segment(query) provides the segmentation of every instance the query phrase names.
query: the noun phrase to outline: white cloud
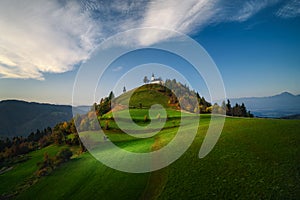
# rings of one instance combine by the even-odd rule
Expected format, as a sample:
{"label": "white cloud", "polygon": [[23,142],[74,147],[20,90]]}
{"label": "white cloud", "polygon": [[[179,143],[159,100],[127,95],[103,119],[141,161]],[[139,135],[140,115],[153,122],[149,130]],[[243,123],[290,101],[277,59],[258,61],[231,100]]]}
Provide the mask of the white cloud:
{"label": "white cloud", "polygon": [[122,66],[118,66],[118,67],[112,69],[112,71],[117,72],[123,69],[123,67]]}
{"label": "white cloud", "polygon": [[[198,28],[204,25],[209,22],[212,17],[217,11],[215,4],[219,1],[217,0],[193,0],[185,1],[163,0],[158,0],[150,2],[147,8],[147,11],[142,22],[141,27],[153,27],[157,28],[175,30],[179,32],[185,33],[189,33]],[[172,37],[172,35],[166,35],[159,31],[157,32],[151,32],[146,33],[142,31],[138,40],[145,45],[154,43],[161,40],[167,39],[168,37]]]}
{"label": "white cloud", "polygon": [[247,1],[244,1],[244,3],[236,7],[232,13],[234,13],[232,16],[226,17],[230,20],[234,21],[238,21],[242,22],[245,21],[251,17],[256,14],[263,9],[269,6],[271,6],[279,2],[279,0],[251,0]]}
{"label": "white cloud", "polygon": [[43,79],[43,73],[61,73],[71,70],[75,64],[88,58],[91,51],[94,47],[98,32],[95,27],[101,28],[92,20],[87,12],[82,12],[81,8],[74,1],[69,1],[65,4],[61,4],[57,1],[35,0],[24,0],[20,1],[8,0],[0,2],[0,76],[4,78],[24,78]]}
{"label": "white cloud", "polygon": [[276,14],[278,17],[287,18],[291,18],[295,17],[300,16],[300,1],[298,0],[290,0],[292,1],[287,1],[282,8],[279,9]]}
{"label": "white cloud", "polygon": [[[244,22],[248,19],[266,7],[274,5],[282,0],[249,0],[245,1],[199,0],[178,1],[174,0],[126,0],[122,1],[116,0],[107,1],[87,0],[68,1],[52,0],[24,0],[20,1],[14,0],[1,0],[0,5],[0,77],[7,78],[30,78],[43,80],[43,73],[60,73],[72,70],[74,65],[88,59],[93,49],[98,45],[100,40],[111,36],[117,33],[134,28],[151,27],[174,30],[186,34],[191,34],[210,24],[232,21]],[[134,41],[141,45],[146,45],[156,43],[175,36],[154,31],[146,32],[141,30],[139,34],[133,36],[129,36],[123,41],[124,45]],[[277,16],[286,17],[299,15],[299,1],[291,0],[277,12]]]}
{"label": "white cloud", "polygon": [[[143,7],[142,12],[136,12],[136,9],[131,8],[135,14],[135,18],[130,15],[126,16],[122,15],[121,19],[127,19],[125,20],[115,21],[115,23],[108,23],[110,26],[115,27],[120,31],[127,30],[133,28],[153,27],[153,28],[174,30],[186,34],[191,34],[210,24],[234,21],[242,22],[247,20],[263,9],[278,3],[281,0],[259,0],[237,1],[207,0],[190,0],[186,1],[164,0],[152,0]],[[150,45],[167,39],[173,37],[177,34],[165,34],[168,32],[158,31],[141,30],[139,34],[134,36],[128,37],[126,41],[121,41],[126,45],[131,42],[131,43],[138,42],[139,45]],[[121,6],[125,10],[130,8],[125,6]]]}

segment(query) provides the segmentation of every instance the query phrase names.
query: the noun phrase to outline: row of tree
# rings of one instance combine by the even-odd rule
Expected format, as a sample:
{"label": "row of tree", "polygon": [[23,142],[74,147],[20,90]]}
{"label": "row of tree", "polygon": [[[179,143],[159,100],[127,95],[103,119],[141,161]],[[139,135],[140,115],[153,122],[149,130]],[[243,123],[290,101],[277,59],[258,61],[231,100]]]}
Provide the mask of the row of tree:
{"label": "row of tree", "polygon": [[[25,154],[38,149],[43,148],[51,144],[55,144],[59,145],[66,144],[70,146],[79,145],[80,147],[80,151],[82,152],[86,150],[79,138],[75,125],[74,121],[73,119],[68,122],[59,123],[52,129],[49,127],[41,131],[41,130],[37,129],[37,131],[29,134],[28,137],[14,137],[11,139],[7,138],[4,140],[0,140],[0,161],[4,161],[12,158],[19,155]],[[71,133],[73,137],[68,137]]]}
{"label": "row of tree", "polygon": [[111,107],[112,101],[115,97],[114,93],[111,91],[108,97],[102,98],[101,99],[99,104],[95,103],[94,102],[94,106],[93,106],[96,112],[96,114],[97,116],[101,116],[106,113],[110,111],[111,109]]}
{"label": "row of tree", "polygon": [[227,101],[226,105],[224,101],[222,104],[222,107],[226,109],[226,115],[230,116],[247,117],[254,117],[254,115],[249,111],[247,111],[246,107],[243,102],[241,105],[240,105],[236,103],[235,106],[232,107],[230,101],[231,100],[227,100]]}
{"label": "row of tree", "polygon": [[64,148],[58,152],[54,157],[50,157],[48,153],[46,152],[45,152],[43,161],[38,163],[37,162],[38,168],[38,169],[36,173],[39,177],[48,175],[50,173],[57,167],[61,164],[68,161],[72,156],[73,155],[72,151],[68,148]]}

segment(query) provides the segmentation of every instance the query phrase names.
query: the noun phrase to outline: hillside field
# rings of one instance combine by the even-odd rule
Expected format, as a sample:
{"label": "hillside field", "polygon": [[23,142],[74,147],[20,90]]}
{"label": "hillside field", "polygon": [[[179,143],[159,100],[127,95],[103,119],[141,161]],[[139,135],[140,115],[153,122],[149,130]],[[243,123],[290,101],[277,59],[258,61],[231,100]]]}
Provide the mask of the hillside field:
{"label": "hillside field", "polygon": [[[75,156],[68,162],[56,169],[49,175],[39,179],[32,185],[26,189],[20,191],[20,187],[26,184],[34,174],[37,162],[43,159],[44,152],[51,154],[57,153],[62,146],[50,146],[29,154],[30,160],[17,164],[10,170],[0,175],[0,189],[1,195],[19,192],[14,198],[19,199],[30,199],[34,197],[38,199],[149,199],[218,199],[222,198],[233,199],[296,199],[300,197],[300,132],[298,120],[288,120],[237,118],[227,118],[220,138],[213,150],[203,159],[198,159],[198,153],[208,127],[210,115],[201,115],[200,124],[196,138],[188,150],[176,161],[164,169],[150,173],[134,174],[120,172],[105,166],[88,153]],[[105,131],[108,137],[119,146],[129,151],[142,152],[147,152],[165,145],[173,138],[176,133],[180,119],[175,112],[168,112],[168,120],[163,129],[156,135],[150,138],[137,140],[117,130],[117,126],[110,130]],[[137,109],[131,112],[137,119],[145,114],[143,110]],[[186,124],[186,131],[192,126],[198,125],[191,120],[191,124]],[[93,132],[82,133],[95,137]]]}

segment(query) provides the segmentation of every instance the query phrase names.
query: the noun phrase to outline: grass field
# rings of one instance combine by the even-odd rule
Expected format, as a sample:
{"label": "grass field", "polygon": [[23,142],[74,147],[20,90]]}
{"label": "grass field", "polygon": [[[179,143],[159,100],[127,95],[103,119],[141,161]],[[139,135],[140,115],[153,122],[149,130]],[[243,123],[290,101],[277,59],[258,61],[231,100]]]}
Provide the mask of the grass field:
{"label": "grass field", "polygon": [[[117,171],[103,165],[88,153],[84,153],[59,167],[48,176],[42,178],[26,190],[17,196],[17,199],[32,199],[32,197],[39,199],[137,199],[143,198],[152,199],[272,199],[299,199],[300,195],[300,131],[299,127],[300,121],[294,120],[259,119],[241,118],[227,118],[220,138],[213,150],[203,159],[198,159],[198,154],[210,121],[210,115],[202,115],[197,135],[191,147],[176,161],[166,168],[151,173],[133,174]],[[161,131],[155,137],[137,140],[113,129],[105,132],[109,138],[121,147],[129,151],[140,152],[147,152],[165,145],[175,136],[179,122],[176,110],[172,113],[168,112],[169,120]],[[18,187],[32,175],[36,169],[36,163],[42,160],[44,151],[54,155],[61,147],[51,146],[46,148],[30,153],[31,159],[23,163],[14,166],[12,170],[0,175],[0,188],[1,194],[7,193]],[[133,116],[138,117],[145,115],[145,110],[134,110]],[[186,124],[185,132],[195,125],[191,119],[190,124]],[[96,137],[93,132],[82,133],[90,137]]]}
{"label": "grass field", "polygon": [[164,88],[161,85],[157,84],[148,84],[127,92],[121,95],[115,99],[116,104],[128,105],[132,107],[137,107],[139,108],[140,106],[149,108],[151,106],[155,104],[159,104],[165,107],[167,107],[169,98],[161,92],[159,91]]}
{"label": "grass field", "polygon": [[1,185],[0,190],[0,194],[9,194],[15,191],[22,189],[22,187],[26,187],[26,186],[34,176],[34,174],[37,170],[38,168],[37,163],[43,161],[43,157],[45,152],[47,152],[50,156],[54,156],[58,151],[64,147],[65,146],[57,146],[53,145],[47,147],[40,150],[35,151],[28,154],[29,159],[27,161],[14,165],[12,169],[5,173],[0,175]]}

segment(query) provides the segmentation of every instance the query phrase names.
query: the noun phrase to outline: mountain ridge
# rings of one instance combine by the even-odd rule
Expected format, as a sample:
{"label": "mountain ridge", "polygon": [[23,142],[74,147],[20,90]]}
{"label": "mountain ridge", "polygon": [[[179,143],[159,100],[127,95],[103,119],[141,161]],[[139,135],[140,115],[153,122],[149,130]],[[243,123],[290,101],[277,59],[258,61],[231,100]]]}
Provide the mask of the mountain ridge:
{"label": "mountain ridge", "polygon": [[22,100],[11,99],[13,100],[4,100],[0,101],[0,137],[26,136],[30,134],[30,132],[36,131],[38,129],[43,129],[48,127],[52,127],[58,123],[64,121],[70,120],[73,116],[73,112],[78,113],[85,113],[80,107],[76,107],[72,109],[72,106],[68,105],[61,105],[45,103],[33,102],[29,102]]}
{"label": "mountain ridge", "polygon": [[283,92],[281,93],[276,95],[263,97],[249,97],[233,98],[229,98],[232,104],[239,103],[244,103],[246,106],[255,116],[262,117],[278,118],[285,117],[291,115],[295,115],[300,114],[300,95],[295,95],[289,92]]}

